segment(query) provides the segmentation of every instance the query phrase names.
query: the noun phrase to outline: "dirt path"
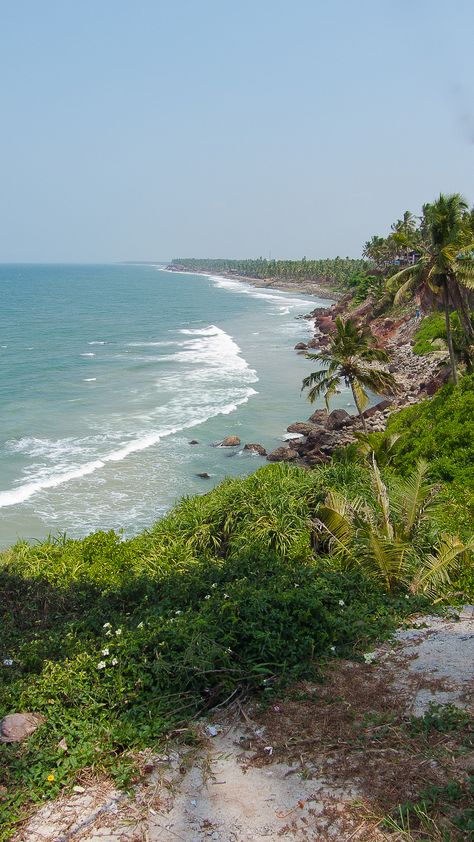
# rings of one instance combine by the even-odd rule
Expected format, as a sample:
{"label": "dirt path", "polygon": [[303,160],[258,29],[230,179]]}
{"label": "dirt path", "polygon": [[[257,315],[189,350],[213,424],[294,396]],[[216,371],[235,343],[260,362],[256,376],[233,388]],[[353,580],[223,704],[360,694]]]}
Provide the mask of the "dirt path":
{"label": "dirt path", "polygon": [[[435,783],[445,771],[441,760],[427,760],[426,746],[412,738],[401,748],[401,724],[411,714],[421,715],[431,702],[448,703],[473,711],[474,667],[474,606],[466,606],[457,618],[419,617],[413,627],[399,631],[392,642],[366,657],[367,663],[335,661],[325,685],[301,684],[293,695],[264,710],[237,707],[202,727],[203,742],[197,750],[176,746],[165,755],[142,754],[143,776],[133,799],[105,784],[76,787],[77,791],[41,808],[14,838],[23,842],[142,842],[267,842],[271,840],[336,840],[352,842],[387,839],[376,817],[375,803],[383,805],[391,778],[391,798],[401,797],[422,774]],[[352,737],[362,721],[366,741],[362,748]],[[449,773],[459,771],[453,758]],[[384,740],[372,738],[383,729]],[[446,753],[452,752],[452,743],[446,743]]]}

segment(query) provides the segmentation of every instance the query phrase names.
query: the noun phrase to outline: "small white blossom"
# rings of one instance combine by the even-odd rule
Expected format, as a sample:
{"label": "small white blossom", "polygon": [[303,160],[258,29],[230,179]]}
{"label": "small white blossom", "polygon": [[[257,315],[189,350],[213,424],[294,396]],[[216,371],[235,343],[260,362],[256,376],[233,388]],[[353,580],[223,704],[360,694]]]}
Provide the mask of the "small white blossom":
{"label": "small white blossom", "polygon": [[294,588],[299,588],[299,584],[298,583],[294,583]]}
{"label": "small white blossom", "polygon": [[374,652],[370,652],[368,653],[364,653],[363,657],[366,664],[370,664],[373,663],[376,658],[376,653]]}
{"label": "small white blossom", "polygon": [[112,658],[111,663],[112,666],[116,666],[118,663],[118,659],[116,658]]}
{"label": "small white blossom", "polygon": [[409,600],[408,599],[410,598],[409,595],[410,594],[405,594],[405,599]]}
{"label": "small white blossom", "polygon": [[143,628],[144,624],[143,621],[139,623],[137,627],[137,628],[141,628],[139,629]]}
{"label": "small white blossom", "polygon": [[228,599],[229,597],[230,596],[226,593],[224,593],[224,599]]}
{"label": "small white blossom", "polygon": [[336,648],[335,646],[331,646],[330,649],[334,654],[336,652]]}
{"label": "small white blossom", "polygon": [[7,667],[13,666],[13,660],[8,658],[7,658],[3,660],[3,665]]}
{"label": "small white blossom", "polygon": [[175,615],[179,616],[180,614],[181,616],[182,612],[181,610],[177,610],[176,612],[175,610]]}
{"label": "small white blossom", "polygon": [[112,632],[109,628],[109,630],[107,630],[105,634],[107,635],[105,636],[112,636]]}
{"label": "small white blossom", "polygon": [[231,654],[232,654],[233,650],[230,648],[226,648],[226,653]]}
{"label": "small white blossom", "polygon": [[339,606],[343,607],[345,604],[344,600],[340,599],[338,603],[339,605]]}
{"label": "small white blossom", "polygon": [[208,593],[204,598],[205,600],[209,600],[211,597],[210,593],[209,595]]}
{"label": "small white blossom", "polygon": [[116,636],[120,636],[122,633],[122,628],[121,630],[120,628],[116,630],[115,634]]}
{"label": "small white blossom", "polygon": [[97,665],[97,669],[101,670],[106,668],[106,663],[103,661],[100,661]]}
{"label": "small white blossom", "polygon": [[103,628],[106,629],[110,629],[111,627],[111,623],[107,622],[103,624]]}
{"label": "small white blossom", "polygon": [[102,655],[104,656],[108,656],[109,654],[109,650],[110,649],[106,648],[102,650]]}
{"label": "small white blossom", "polygon": [[210,586],[214,589],[218,587],[217,583],[214,583]]}

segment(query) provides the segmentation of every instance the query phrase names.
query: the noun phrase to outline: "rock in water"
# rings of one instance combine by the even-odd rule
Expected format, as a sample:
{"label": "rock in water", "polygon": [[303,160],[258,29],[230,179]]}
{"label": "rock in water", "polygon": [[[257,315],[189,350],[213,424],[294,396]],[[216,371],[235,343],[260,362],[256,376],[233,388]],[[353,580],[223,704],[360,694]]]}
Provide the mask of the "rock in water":
{"label": "rock in water", "polygon": [[234,436],[230,435],[232,436],[227,436],[220,444],[220,446],[227,447],[232,447],[239,446],[241,442],[240,438],[238,436]]}
{"label": "rock in water", "polygon": [[298,342],[294,347],[295,350],[307,350],[308,346],[306,343],[302,342]]}
{"label": "rock in water", "polygon": [[306,436],[315,429],[315,424],[308,422],[294,422],[287,427],[287,431],[291,433],[295,433],[300,434]]}
{"label": "rock in water", "polygon": [[244,450],[254,452],[262,456],[266,456],[267,454],[265,448],[261,445],[257,443],[248,443],[244,445]]}
{"label": "rock in water", "polygon": [[292,461],[298,457],[298,453],[291,448],[280,447],[267,455],[267,460],[272,462],[277,461]]}
{"label": "rock in water", "polygon": [[32,734],[46,719],[39,714],[33,713],[15,713],[5,716],[0,722],[0,742],[5,743],[21,742]]}
{"label": "rock in water", "polygon": [[198,441],[193,439],[194,440],[190,440],[189,443],[191,445],[197,445],[199,442]]}
{"label": "rock in water", "polygon": [[210,478],[210,474],[207,472],[201,472],[196,474],[197,477],[205,479],[209,479]]}

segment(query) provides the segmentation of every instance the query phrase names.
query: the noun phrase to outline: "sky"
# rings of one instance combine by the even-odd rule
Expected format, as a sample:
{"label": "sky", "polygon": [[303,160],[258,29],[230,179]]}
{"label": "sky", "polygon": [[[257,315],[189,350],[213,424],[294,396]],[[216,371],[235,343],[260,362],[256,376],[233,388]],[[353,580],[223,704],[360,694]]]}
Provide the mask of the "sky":
{"label": "sky", "polygon": [[441,192],[460,192],[474,203],[474,2],[468,0],[310,0],[21,0],[0,0],[0,262],[104,262],[126,260],[165,260],[175,257],[266,257],[279,258],[360,256],[364,242],[374,234],[383,234],[407,208],[415,212]]}

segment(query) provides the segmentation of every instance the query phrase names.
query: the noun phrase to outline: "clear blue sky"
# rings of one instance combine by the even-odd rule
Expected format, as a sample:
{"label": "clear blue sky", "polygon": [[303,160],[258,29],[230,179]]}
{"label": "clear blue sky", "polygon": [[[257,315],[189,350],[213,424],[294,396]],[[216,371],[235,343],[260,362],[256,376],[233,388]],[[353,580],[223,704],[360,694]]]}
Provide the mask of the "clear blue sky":
{"label": "clear blue sky", "polygon": [[281,257],[359,255],[368,236],[382,232],[407,208],[415,212],[438,193],[460,191],[474,203],[474,0],[283,0],[7,0],[0,0],[0,261],[97,261],[168,258],[174,256],[265,256]]}

